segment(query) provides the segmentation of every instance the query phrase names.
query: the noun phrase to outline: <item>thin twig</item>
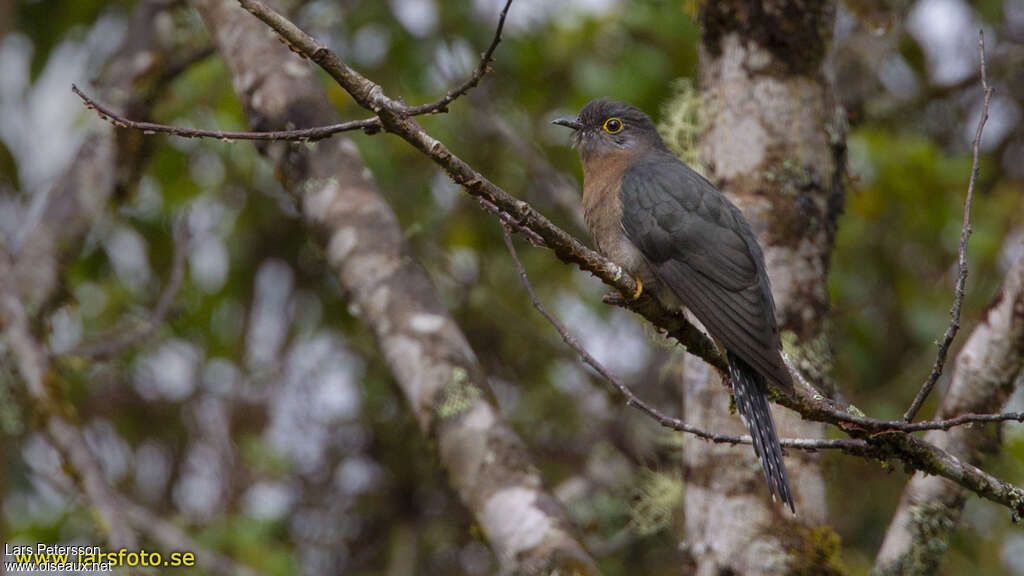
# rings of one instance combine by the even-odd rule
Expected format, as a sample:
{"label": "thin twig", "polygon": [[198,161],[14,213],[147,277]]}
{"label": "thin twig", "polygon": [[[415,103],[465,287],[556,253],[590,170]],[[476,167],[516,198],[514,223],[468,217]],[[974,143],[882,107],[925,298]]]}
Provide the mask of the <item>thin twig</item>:
{"label": "thin twig", "polygon": [[951,320],[938,347],[938,352],[932,371],[904,415],[904,421],[911,422],[934,387],[943,370],[950,346],[960,327],[959,321],[965,292],[965,285],[968,273],[966,252],[969,238],[971,234],[971,207],[975,185],[979,171],[979,149],[983,131],[989,115],[989,106],[992,89],[987,82],[983,31],[979,31],[978,51],[981,83],[984,90],[984,96],[982,113],[972,145],[972,168],[964,204],[961,234],[958,255],[958,275],[954,292],[954,299],[950,314]]}
{"label": "thin twig", "polygon": [[547,247],[543,239],[534,231],[521,225],[516,219],[507,212],[501,210],[491,202],[484,198],[477,198],[478,202],[482,208],[499,218],[504,225],[526,236],[533,246],[543,248]]}
{"label": "thin twig", "polygon": [[139,327],[133,330],[127,329],[117,329],[107,336],[97,338],[91,342],[85,343],[61,355],[105,359],[115,357],[130,349],[135,347],[146,341],[164,322],[183,283],[185,271],[185,265],[190,243],[190,234],[186,223],[180,222],[175,226],[174,237],[174,249],[172,270],[166,285],[149,318]]}
{"label": "thin twig", "polygon": [[194,65],[198,64],[216,53],[216,48],[211,44],[209,44],[182,54],[176,54],[172,60],[168,63],[166,69],[161,72],[156,83],[159,86],[165,86]]}
{"label": "thin twig", "polygon": [[379,119],[373,118],[311,128],[280,131],[254,132],[209,130],[195,129],[149,122],[135,121],[122,116],[84,94],[76,85],[72,85],[72,91],[81,99],[87,108],[95,110],[101,119],[108,121],[118,127],[140,130],[147,134],[163,133],[186,138],[215,138],[227,142],[238,140],[273,141],[315,141],[327,138],[341,132],[361,130],[371,133],[381,130]]}
{"label": "thin twig", "polygon": [[449,91],[440,99],[432,103],[407,108],[405,112],[411,116],[447,112],[449,104],[465,94],[478,85],[481,80],[490,70],[489,66],[493,59],[494,54],[502,38],[502,34],[508,12],[513,0],[506,0],[503,8],[500,13],[497,25],[491,42],[485,52],[481,54],[479,63],[472,75],[456,88]]}

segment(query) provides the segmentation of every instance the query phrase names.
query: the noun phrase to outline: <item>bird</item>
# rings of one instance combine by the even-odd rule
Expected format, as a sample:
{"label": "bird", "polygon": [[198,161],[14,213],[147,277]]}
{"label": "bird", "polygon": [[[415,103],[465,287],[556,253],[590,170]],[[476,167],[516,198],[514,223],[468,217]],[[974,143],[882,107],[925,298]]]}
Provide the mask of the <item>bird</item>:
{"label": "bird", "polygon": [[583,170],[582,202],[584,218],[599,252],[632,274],[637,281],[636,299],[646,290],[669,309],[687,308],[725,351],[732,390],[738,412],[751,434],[753,449],[760,462],[773,500],[777,497],[796,514],[783,457],[768,401],[769,384],[782,393],[792,393],[793,383],[782,357],[773,297],[761,247],[743,213],[711,183],[669,151],[649,115],[628,103],[599,99],[585,104],[576,117],[557,118],[553,123],[573,130],[571,141],[579,154]]}

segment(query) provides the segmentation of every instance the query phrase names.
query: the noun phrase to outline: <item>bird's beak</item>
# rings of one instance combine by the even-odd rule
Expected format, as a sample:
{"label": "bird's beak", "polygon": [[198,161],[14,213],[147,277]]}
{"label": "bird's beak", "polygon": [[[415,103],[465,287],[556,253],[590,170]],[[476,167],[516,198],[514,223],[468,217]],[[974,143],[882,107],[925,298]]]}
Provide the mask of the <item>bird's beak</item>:
{"label": "bird's beak", "polygon": [[552,121],[553,124],[570,128],[574,130],[579,130],[583,127],[576,118],[568,117],[562,117],[564,118],[559,118]]}

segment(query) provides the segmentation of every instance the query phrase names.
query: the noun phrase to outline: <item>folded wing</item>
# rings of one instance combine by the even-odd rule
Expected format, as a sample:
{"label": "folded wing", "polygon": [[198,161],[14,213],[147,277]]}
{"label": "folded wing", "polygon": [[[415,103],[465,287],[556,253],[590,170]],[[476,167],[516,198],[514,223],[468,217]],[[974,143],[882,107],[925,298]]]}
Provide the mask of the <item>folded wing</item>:
{"label": "folded wing", "polygon": [[638,247],[656,274],[694,314],[711,334],[731,352],[783,387],[791,386],[790,377],[781,359],[772,297],[761,251],[751,230],[739,211],[706,180],[672,155],[666,153],[651,156],[648,160],[630,167],[624,175],[620,192],[623,207],[622,224],[628,238]]}

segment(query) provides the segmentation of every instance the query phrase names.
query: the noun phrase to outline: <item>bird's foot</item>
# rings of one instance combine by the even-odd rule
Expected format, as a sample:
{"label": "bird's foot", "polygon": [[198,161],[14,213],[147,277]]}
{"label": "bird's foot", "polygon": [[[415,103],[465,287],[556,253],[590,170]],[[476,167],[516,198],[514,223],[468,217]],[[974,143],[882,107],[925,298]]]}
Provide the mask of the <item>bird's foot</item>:
{"label": "bird's foot", "polygon": [[637,287],[632,297],[633,301],[639,299],[643,292],[644,287],[642,282],[638,277],[636,280]]}
{"label": "bird's foot", "polygon": [[625,306],[626,300],[620,293],[614,292],[612,293],[607,293],[602,297],[602,301],[606,304],[617,306]]}

